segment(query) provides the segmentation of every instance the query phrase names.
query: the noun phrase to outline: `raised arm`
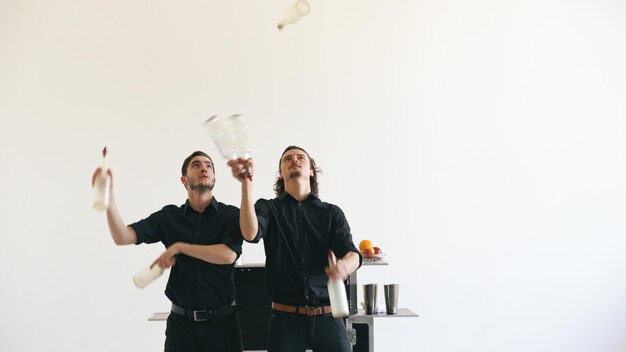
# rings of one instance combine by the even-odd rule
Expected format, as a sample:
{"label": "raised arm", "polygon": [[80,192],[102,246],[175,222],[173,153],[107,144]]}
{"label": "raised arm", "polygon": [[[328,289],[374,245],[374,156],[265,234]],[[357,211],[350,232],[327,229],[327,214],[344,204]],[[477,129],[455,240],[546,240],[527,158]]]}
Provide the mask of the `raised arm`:
{"label": "raised arm", "polygon": [[258,220],[255,212],[252,192],[253,184],[252,177],[248,177],[248,171],[253,169],[253,159],[238,159],[229,161],[227,165],[231,166],[233,176],[242,183],[242,194],[240,212],[240,225],[243,238],[248,241],[254,240],[258,231]]}
{"label": "raised arm", "polygon": [[[116,245],[127,245],[136,243],[137,239],[136,233],[132,227],[126,226],[119,213],[116,203],[113,188],[113,176],[111,170],[107,170],[111,178],[110,187],[110,196],[109,207],[106,212],[107,220],[111,236]],[[99,167],[95,171],[92,177],[92,185],[94,185],[96,177],[100,174],[101,170]]]}

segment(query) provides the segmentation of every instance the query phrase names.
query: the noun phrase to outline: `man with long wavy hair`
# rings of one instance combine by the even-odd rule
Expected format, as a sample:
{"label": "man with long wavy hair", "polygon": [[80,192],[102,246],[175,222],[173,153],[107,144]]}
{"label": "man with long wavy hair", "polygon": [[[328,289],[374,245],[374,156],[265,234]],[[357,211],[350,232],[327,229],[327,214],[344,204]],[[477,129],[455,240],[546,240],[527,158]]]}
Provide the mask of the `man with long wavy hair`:
{"label": "man with long wavy hair", "polygon": [[[263,239],[266,258],[266,279],[272,303],[268,341],[268,351],[273,352],[314,350],[328,352],[347,352],[351,350],[343,320],[332,318],[327,283],[329,278],[343,280],[360,266],[362,258],[352,239],[350,228],[343,212],[338,206],[321,201],[318,196],[317,167],[315,162],[303,148],[289,145],[279,159],[279,175],[274,186],[276,199],[260,199],[253,205],[252,196],[253,179],[247,175],[254,165],[252,159],[241,159],[229,161],[233,175],[242,185],[242,200],[240,214],[240,225],[244,239],[249,242],[256,243]],[[333,268],[327,266],[329,249],[339,258]]]}

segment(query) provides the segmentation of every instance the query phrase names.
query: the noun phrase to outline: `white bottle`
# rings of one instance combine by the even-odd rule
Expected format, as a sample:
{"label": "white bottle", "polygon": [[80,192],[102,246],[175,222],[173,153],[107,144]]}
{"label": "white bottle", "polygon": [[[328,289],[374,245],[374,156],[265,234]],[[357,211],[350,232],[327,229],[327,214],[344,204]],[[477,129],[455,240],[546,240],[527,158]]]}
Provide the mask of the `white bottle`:
{"label": "white bottle", "polygon": [[150,265],[139,272],[133,277],[133,281],[135,285],[139,288],[143,288],[155,280],[163,274],[164,269],[157,264],[156,264],[150,268]]}
{"label": "white bottle", "polygon": [[[346,292],[344,282],[338,279],[333,280],[330,277],[327,284],[332,312],[333,318],[341,318],[345,317],[349,315],[349,310]],[[336,260],[334,255],[332,251],[329,251],[328,257],[330,269],[336,265]]]}
{"label": "white bottle", "polygon": [[93,204],[93,209],[102,211],[107,210],[109,206],[110,194],[110,186],[111,178],[107,170],[107,164],[106,159],[107,153],[107,149],[105,146],[102,152],[102,160],[101,171],[96,178],[94,185]]}
{"label": "white bottle", "polygon": [[277,29],[282,30],[285,25],[292,24],[296,23],[302,17],[307,15],[310,11],[310,4],[305,0],[298,0],[295,4],[286,10],[281,21],[277,25]]}

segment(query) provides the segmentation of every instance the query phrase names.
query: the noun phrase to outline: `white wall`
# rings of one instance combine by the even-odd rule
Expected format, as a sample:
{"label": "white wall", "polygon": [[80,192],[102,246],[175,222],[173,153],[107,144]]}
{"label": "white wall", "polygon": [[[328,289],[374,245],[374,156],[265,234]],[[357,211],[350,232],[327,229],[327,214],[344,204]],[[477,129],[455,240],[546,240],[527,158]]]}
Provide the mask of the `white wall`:
{"label": "white wall", "polygon": [[[161,253],[161,246],[115,247],[110,240],[103,215],[91,209],[90,177],[103,144],[109,146],[119,206],[127,222],[138,220],[168,203],[182,204],[186,193],[178,181],[180,162],[194,149],[217,153],[200,124],[208,115],[242,113],[247,117],[255,146],[257,197],[270,197],[279,154],[287,144],[305,146],[322,167],[321,196],[341,206],[349,218],[355,240],[371,239],[386,251],[389,267],[362,269],[362,281],[401,283],[400,305],[420,314],[420,318],[403,321],[397,343],[386,351],[626,351],[626,183],[626,2],[605,0],[582,1],[392,1],[311,1],[311,14],[279,33],[274,26],[291,1],[0,1],[0,309],[0,351],[153,351],[162,349],[164,324],[146,322],[152,312],[168,310],[163,280],[141,291],[132,286],[131,276]],[[239,204],[239,188],[222,161],[218,163],[216,197],[223,202]],[[262,246],[245,246],[244,262],[262,259]],[[383,331],[382,340],[397,335]]]}

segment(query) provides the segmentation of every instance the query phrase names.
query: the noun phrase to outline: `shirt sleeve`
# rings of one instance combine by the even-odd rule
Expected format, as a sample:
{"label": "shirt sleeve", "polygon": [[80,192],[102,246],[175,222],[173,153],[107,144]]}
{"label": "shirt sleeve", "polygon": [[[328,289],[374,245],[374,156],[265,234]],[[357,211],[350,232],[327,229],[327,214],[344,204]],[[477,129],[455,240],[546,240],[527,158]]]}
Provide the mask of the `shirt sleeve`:
{"label": "shirt sleeve", "polygon": [[162,241],[162,226],[160,225],[163,219],[163,214],[164,210],[163,209],[152,214],[146,218],[129,225],[131,227],[135,230],[137,238],[136,245],[144,243],[148,244]]}
{"label": "shirt sleeve", "polygon": [[239,223],[239,209],[233,206],[229,206],[228,211],[224,213],[225,219],[224,218],[223,238],[222,243],[227,246],[237,254],[238,259],[242,252],[242,247],[243,239]]}
{"label": "shirt sleeve", "polygon": [[258,227],[256,236],[253,240],[248,242],[254,243],[258,243],[265,235],[267,231],[268,226],[269,212],[270,212],[269,201],[265,199],[259,199],[255,204],[255,212],[257,217]]}
{"label": "shirt sleeve", "polygon": [[359,268],[362,263],[362,256],[359,250],[354,245],[348,222],[342,210],[334,204],[332,210],[333,214],[332,216],[333,222],[331,244],[331,248],[332,250],[338,258],[342,258],[349,252],[356,252],[359,256]]}

